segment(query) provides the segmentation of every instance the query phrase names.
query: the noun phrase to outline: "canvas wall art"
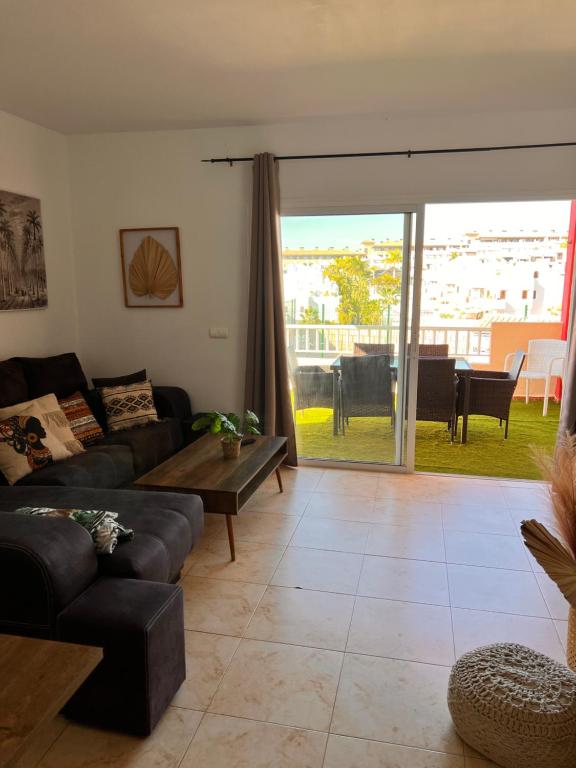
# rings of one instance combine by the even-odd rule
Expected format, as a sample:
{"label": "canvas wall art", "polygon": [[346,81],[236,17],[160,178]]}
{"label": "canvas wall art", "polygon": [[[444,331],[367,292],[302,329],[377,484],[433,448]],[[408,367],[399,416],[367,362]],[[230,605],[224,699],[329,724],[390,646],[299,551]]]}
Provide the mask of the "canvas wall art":
{"label": "canvas wall art", "polygon": [[44,243],[39,199],[5,191],[0,191],[0,311],[38,309],[47,307],[46,270],[44,256]]}
{"label": "canvas wall art", "polygon": [[175,227],[162,227],[158,228],[128,229],[120,230],[121,257],[125,304],[128,307],[140,308],[183,307],[183,302],[179,239],[179,230]]}

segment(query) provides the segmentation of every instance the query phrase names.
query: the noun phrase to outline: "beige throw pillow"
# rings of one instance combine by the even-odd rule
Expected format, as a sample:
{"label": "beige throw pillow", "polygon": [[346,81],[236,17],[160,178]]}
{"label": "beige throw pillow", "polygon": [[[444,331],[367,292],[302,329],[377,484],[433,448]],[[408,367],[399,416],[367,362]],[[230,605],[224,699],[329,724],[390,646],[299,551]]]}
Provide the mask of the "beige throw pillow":
{"label": "beige throw pillow", "polygon": [[60,440],[72,454],[77,454],[85,451],[84,447],[80,441],[75,437],[67,417],[59,404],[55,394],[49,394],[42,397],[0,409],[0,422],[9,417],[19,415],[25,411],[33,405],[36,405],[44,416],[51,433]]}
{"label": "beige throw pillow", "polygon": [[16,415],[12,415],[0,421],[0,470],[10,485],[36,470],[73,455],[50,429],[46,416],[35,403]]}
{"label": "beige throw pillow", "polygon": [[147,381],[112,387],[106,387],[99,389],[102,401],[105,408],[108,428],[110,432],[125,430],[159,420],[154,403],[151,382]]}

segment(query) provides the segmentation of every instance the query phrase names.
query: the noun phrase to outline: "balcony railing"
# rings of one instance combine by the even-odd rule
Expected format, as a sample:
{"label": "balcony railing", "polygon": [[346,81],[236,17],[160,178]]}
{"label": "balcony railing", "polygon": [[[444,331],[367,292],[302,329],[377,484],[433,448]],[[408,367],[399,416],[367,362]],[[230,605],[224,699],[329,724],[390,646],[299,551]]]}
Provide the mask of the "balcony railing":
{"label": "balcony railing", "polygon": [[[393,343],[398,349],[399,343],[399,326],[367,326],[310,324],[286,324],[288,348],[299,357],[333,358],[341,354],[349,354],[353,352],[355,342],[380,344]],[[420,330],[420,344],[449,344],[449,355],[470,358],[478,362],[489,362],[491,347],[491,330],[486,328],[454,326],[422,326]]]}

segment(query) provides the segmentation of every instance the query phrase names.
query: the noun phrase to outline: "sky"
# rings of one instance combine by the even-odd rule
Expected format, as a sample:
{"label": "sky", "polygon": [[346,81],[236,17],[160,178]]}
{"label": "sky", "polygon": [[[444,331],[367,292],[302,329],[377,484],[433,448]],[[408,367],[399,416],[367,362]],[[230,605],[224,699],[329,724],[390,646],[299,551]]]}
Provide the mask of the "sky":
{"label": "sky", "polygon": [[[425,241],[431,238],[457,237],[469,231],[506,230],[516,232],[521,229],[527,232],[532,230],[545,231],[556,230],[562,234],[567,234],[570,212],[570,201],[532,201],[516,203],[475,203],[426,205]],[[354,249],[360,246],[362,240],[371,239],[379,240],[402,239],[403,216],[399,214],[368,214],[364,215],[291,216],[282,217],[282,244],[285,249],[336,247]]]}

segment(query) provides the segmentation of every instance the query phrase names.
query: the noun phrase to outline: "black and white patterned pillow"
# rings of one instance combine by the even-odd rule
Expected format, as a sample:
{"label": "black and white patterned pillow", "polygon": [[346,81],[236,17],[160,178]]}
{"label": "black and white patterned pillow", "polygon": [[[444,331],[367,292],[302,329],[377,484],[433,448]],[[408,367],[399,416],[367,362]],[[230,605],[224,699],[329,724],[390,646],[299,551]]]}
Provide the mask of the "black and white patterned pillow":
{"label": "black and white patterned pillow", "polygon": [[110,432],[125,430],[159,420],[153,398],[151,382],[147,381],[112,387],[105,387],[99,390],[105,410],[108,428]]}

